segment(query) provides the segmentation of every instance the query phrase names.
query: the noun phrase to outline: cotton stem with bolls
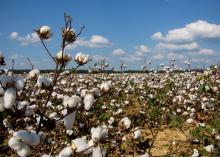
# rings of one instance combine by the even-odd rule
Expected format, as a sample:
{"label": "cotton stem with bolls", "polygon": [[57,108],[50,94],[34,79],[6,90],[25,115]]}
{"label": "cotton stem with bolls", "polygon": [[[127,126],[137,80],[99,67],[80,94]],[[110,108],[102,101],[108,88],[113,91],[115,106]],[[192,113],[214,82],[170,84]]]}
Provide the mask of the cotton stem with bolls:
{"label": "cotton stem with bolls", "polygon": [[[56,65],[55,71],[54,73],[52,86],[48,92],[46,100],[44,103],[44,107],[42,103],[41,105],[43,106],[42,110],[40,114],[40,119],[39,123],[37,127],[37,131],[35,132],[39,133],[42,127],[43,119],[45,116],[46,110],[46,106],[50,99],[56,85],[59,77],[62,71],[65,67],[66,63],[64,60],[64,51],[66,46],[76,40],[75,38],[79,36],[82,32],[85,27],[83,26],[77,35],[76,37],[73,31],[72,33],[72,18],[68,15],[65,13],[64,12],[65,28],[63,28],[62,37],[61,52],[62,54],[60,60],[56,60],[56,58],[52,56],[52,54],[49,50],[44,42],[45,36],[47,35],[43,35],[39,33],[41,31],[37,31],[38,33],[38,35],[46,51],[49,55]],[[72,69],[71,71],[75,71],[80,66],[76,66],[78,67]],[[46,32],[47,31],[43,32],[46,33]]]}

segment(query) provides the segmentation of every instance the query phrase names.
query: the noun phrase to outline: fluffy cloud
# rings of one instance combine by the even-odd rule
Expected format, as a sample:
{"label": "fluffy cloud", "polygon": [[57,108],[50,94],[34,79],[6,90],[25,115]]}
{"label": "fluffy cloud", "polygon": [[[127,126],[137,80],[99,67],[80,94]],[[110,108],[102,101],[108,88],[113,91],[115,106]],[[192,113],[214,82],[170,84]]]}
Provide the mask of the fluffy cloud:
{"label": "fluffy cloud", "polygon": [[152,35],[152,39],[161,41],[165,42],[182,43],[186,42],[190,42],[194,41],[198,39],[220,39],[220,25],[212,24],[206,21],[200,20],[196,21],[186,25],[184,26],[186,27],[170,30],[164,37],[161,32],[158,32]]}
{"label": "fluffy cloud", "polygon": [[180,59],[186,59],[186,57],[184,55],[180,54],[172,53],[168,53],[167,58],[168,59],[172,59],[173,58],[182,60]]}
{"label": "fluffy cloud", "polygon": [[17,41],[22,45],[24,46],[27,45],[39,42],[40,40],[37,34],[38,33],[33,32],[35,33],[28,34],[25,36],[24,37],[20,36],[19,35],[17,32],[13,32],[10,34],[10,38],[13,40],[16,40]]}
{"label": "fluffy cloud", "polygon": [[164,55],[161,53],[155,53],[157,54],[153,55],[153,59],[160,60],[164,59]]}
{"label": "fluffy cloud", "polygon": [[162,50],[160,49],[175,50],[179,51],[182,50],[194,50],[199,48],[198,44],[195,42],[183,44],[180,44],[166,43],[161,42],[156,45],[156,49]]}
{"label": "fluffy cloud", "polygon": [[93,35],[89,40],[85,40],[80,38],[76,40],[75,44],[80,46],[92,48],[96,48],[107,47],[111,46],[112,44],[108,39],[102,36],[98,35]]}
{"label": "fluffy cloud", "polygon": [[150,51],[148,47],[144,45],[140,45],[135,47],[136,51],[135,54],[138,56],[143,56],[147,54],[145,53],[148,53]]}
{"label": "fluffy cloud", "polygon": [[212,49],[207,49],[203,48],[205,49],[201,49],[197,51],[194,51],[190,52],[190,54],[195,55],[208,56],[215,56],[217,53]]}
{"label": "fluffy cloud", "polygon": [[113,55],[116,56],[123,56],[127,53],[122,49],[116,49],[113,51]]}

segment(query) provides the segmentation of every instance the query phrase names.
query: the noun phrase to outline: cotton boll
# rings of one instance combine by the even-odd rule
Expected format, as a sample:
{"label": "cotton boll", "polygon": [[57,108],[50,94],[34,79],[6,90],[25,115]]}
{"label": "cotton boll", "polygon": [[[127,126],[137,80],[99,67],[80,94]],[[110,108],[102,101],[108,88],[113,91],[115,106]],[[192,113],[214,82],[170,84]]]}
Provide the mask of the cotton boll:
{"label": "cotton boll", "polygon": [[39,76],[37,81],[37,85],[40,87],[48,87],[52,86],[52,80],[47,78],[43,76]]}
{"label": "cotton boll", "polygon": [[25,116],[30,116],[34,114],[34,110],[35,106],[33,105],[31,106],[27,106],[25,110]]}
{"label": "cotton boll", "polygon": [[18,90],[22,90],[24,86],[25,80],[23,77],[17,77],[15,83],[15,88]]}
{"label": "cotton boll", "polygon": [[16,107],[17,107],[18,110],[22,110],[24,108],[26,108],[24,107],[29,105],[29,102],[25,101],[21,101],[23,102],[18,102]]}
{"label": "cotton boll", "polygon": [[22,142],[31,146],[37,146],[40,142],[40,138],[36,133],[25,131],[27,130],[21,130],[16,132],[12,135],[22,140]]}
{"label": "cotton boll", "polygon": [[193,152],[192,157],[199,157],[200,155],[198,150],[197,149],[193,149]]}
{"label": "cotton boll", "polygon": [[78,153],[82,151],[87,149],[88,147],[89,149],[89,146],[86,139],[82,138],[77,138],[72,141],[74,144],[76,148],[76,152]]}
{"label": "cotton boll", "polygon": [[17,153],[20,157],[24,157],[28,156],[31,152],[31,151],[30,147],[26,144],[22,142],[21,144],[22,148],[21,149],[17,151]]}
{"label": "cotton boll", "polygon": [[120,122],[122,122],[126,129],[129,129],[131,125],[131,121],[128,117],[124,117]]}
{"label": "cotton boll", "polygon": [[108,92],[110,89],[110,84],[108,83],[102,83],[100,86],[101,91],[106,92]]}
{"label": "cotton boll", "polygon": [[75,121],[76,113],[76,111],[75,111],[70,114],[64,117],[64,125],[67,130],[71,130]]}
{"label": "cotton boll", "polygon": [[14,105],[16,98],[16,90],[13,88],[10,88],[6,89],[6,90],[4,94],[4,107],[7,109],[13,108],[11,107]]}
{"label": "cotton boll", "polygon": [[94,103],[94,97],[90,94],[89,94],[85,96],[84,101],[84,109],[88,111],[89,109],[90,111],[90,109]]}
{"label": "cotton boll", "polygon": [[93,141],[98,141],[103,140],[107,138],[108,134],[107,126],[101,126],[103,127],[97,126],[99,127],[93,128],[95,127],[91,128],[91,136]]}
{"label": "cotton boll", "polygon": [[17,151],[21,149],[22,148],[20,139],[17,138],[13,136],[9,139],[8,144],[8,146],[12,149]]}
{"label": "cotton boll", "polygon": [[4,90],[1,86],[0,88],[0,96],[3,96],[4,94]]}
{"label": "cotton boll", "polygon": [[69,145],[68,147],[63,148],[59,154],[59,157],[71,157],[73,152],[72,153],[72,149]]}
{"label": "cotton boll", "polygon": [[137,126],[135,129],[133,138],[136,139],[140,139],[142,135],[141,136],[141,131]]}
{"label": "cotton boll", "polygon": [[105,157],[107,153],[105,149],[99,145],[98,146],[93,148],[92,157]]}
{"label": "cotton boll", "polygon": [[75,95],[71,96],[73,97],[64,97],[63,101],[63,105],[67,108],[67,107],[72,108],[76,107],[80,102],[80,97]]}
{"label": "cotton boll", "polygon": [[33,69],[35,70],[30,71],[28,75],[29,76],[27,77],[32,79],[33,78],[37,78],[39,76],[40,72],[38,69]]}
{"label": "cotton boll", "polygon": [[214,146],[213,145],[209,145],[203,148],[205,149],[205,150],[210,153],[213,152],[214,148]]}
{"label": "cotton boll", "polygon": [[187,119],[186,122],[190,124],[193,123],[194,120],[191,118]]}
{"label": "cotton boll", "polygon": [[108,122],[111,126],[114,122],[114,117],[110,117],[110,120],[109,118]]}
{"label": "cotton boll", "polygon": [[93,141],[98,141],[101,137],[101,127],[100,126],[96,128],[91,128],[91,136]]}

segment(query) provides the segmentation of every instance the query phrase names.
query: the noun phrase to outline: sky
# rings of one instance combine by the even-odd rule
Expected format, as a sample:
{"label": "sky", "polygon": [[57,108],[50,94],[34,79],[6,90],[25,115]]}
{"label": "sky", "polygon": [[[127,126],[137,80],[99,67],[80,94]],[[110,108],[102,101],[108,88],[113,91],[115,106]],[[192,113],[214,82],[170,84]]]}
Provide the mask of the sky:
{"label": "sky", "polygon": [[[141,66],[147,61],[153,62],[148,68],[156,68],[159,64],[169,65],[171,59],[175,57],[175,66],[186,68],[185,61],[190,62],[192,67],[207,67],[220,61],[220,0],[61,0],[18,0],[0,0],[0,51],[4,54],[7,64],[7,68],[11,68],[11,59],[15,59],[15,69],[28,69],[32,67],[27,63],[28,56],[37,69],[53,69],[55,66],[45,51],[37,36],[33,30],[45,25],[49,25],[53,33],[51,40],[46,43],[54,57],[60,49],[61,41],[61,29],[64,25],[64,11],[73,17],[73,28],[77,33],[84,24],[85,28],[82,34],[75,43],[67,47],[66,53],[70,53],[73,58],[79,52],[89,54],[93,61],[83,67],[85,69],[104,58],[109,62],[109,68],[114,68],[119,69],[121,61],[127,65],[127,69],[139,70]],[[74,60],[67,67],[75,66]]]}

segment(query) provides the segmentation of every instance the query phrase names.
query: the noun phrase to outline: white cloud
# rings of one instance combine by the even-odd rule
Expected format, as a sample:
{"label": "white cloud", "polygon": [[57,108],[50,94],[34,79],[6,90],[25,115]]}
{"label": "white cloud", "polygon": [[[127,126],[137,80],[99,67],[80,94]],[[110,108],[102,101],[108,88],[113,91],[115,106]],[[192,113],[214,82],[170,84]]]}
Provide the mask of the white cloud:
{"label": "white cloud", "polygon": [[10,38],[13,39],[14,39],[18,37],[18,33],[17,32],[13,32],[10,34]]}
{"label": "white cloud", "polygon": [[145,45],[140,45],[135,47],[136,51],[135,54],[138,56],[143,56],[147,54],[145,53],[147,53],[151,50]]}
{"label": "white cloud", "polygon": [[98,35],[93,35],[89,40],[85,40],[80,38],[77,39],[75,43],[76,44],[80,46],[92,48],[99,48],[106,47],[110,47],[112,44],[108,39],[102,36]]}
{"label": "white cloud", "polygon": [[158,53],[154,55],[153,58],[153,59],[160,60],[164,59],[164,55],[160,53]]}
{"label": "white cloud", "polygon": [[13,40],[18,40],[16,41],[20,42],[20,44],[24,46],[27,45],[39,42],[40,40],[37,34],[38,33],[33,32],[35,33],[28,34],[25,36],[24,37],[20,36],[19,35],[17,32],[13,32],[10,34],[10,38]]}
{"label": "white cloud", "polygon": [[113,55],[116,56],[122,56],[126,54],[126,52],[122,49],[116,49],[113,51]]}
{"label": "white cloud", "polygon": [[23,55],[19,54],[15,53],[17,54],[11,54],[13,55],[9,58],[12,59],[16,60],[19,59],[23,59],[25,57]]}
{"label": "white cloud", "polygon": [[168,43],[164,43],[160,42],[160,43],[156,45],[156,49],[162,50],[161,49],[175,50],[179,51],[180,50],[194,50],[199,48],[198,44],[195,42],[183,44],[178,44]]}
{"label": "white cloud", "polygon": [[193,52],[191,52],[191,54],[198,55],[208,56],[212,56],[216,55],[216,52],[214,50],[210,49],[200,49],[200,50]]}
{"label": "white cloud", "polygon": [[187,58],[183,55],[181,54],[171,53],[173,52],[169,53],[168,52],[167,59],[172,59],[173,58],[178,59],[182,60],[180,59],[185,59]]}
{"label": "white cloud", "polygon": [[158,32],[152,35],[152,39],[161,41],[166,42],[171,42],[175,43],[180,42],[190,42],[194,41],[198,39],[220,39],[220,25],[210,23],[206,21],[200,20],[196,21],[186,25],[184,26],[186,27],[170,30],[168,32],[164,37],[161,32]]}

